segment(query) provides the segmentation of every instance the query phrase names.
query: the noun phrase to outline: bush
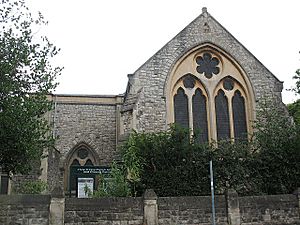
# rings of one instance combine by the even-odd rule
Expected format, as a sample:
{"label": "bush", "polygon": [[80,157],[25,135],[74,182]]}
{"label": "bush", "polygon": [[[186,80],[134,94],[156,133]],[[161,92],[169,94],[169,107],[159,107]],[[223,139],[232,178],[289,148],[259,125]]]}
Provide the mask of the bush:
{"label": "bush", "polygon": [[259,169],[257,174],[261,180],[261,185],[260,189],[262,193],[271,194],[292,193],[300,184],[299,176],[300,178],[300,136],[299,127],[292,123],[287,116],[286,116],[275,106],[266,101],[261,106],[261,110],[258,114],[258,118],[255,126],[256,130],[254,134],[255,138],[254,148],[256,148],[258,152],[256,159],[256,167]]}
{"label": "bush", "polygon": [[44,193],[47,189],[47,183],[43,181],[39,180],[35,180],[37,181],[28,181],[21,184],[17,192],[17,193],[22,194],[40,194]]}
{"label": "bush", "polygon": [[127,173],[127,180],[131,184],[133,195],[141,195],[147,189],[154,189],[159,196],[209,195],[210,190],[209,160],[213,161],[215,192],[222,195],[226,189],[233,188],[241,195],[292,193],[300,184],[300,132],[284,113],[266,101],[261,106],[261,110],[258,114],[253,136],[250,141],[234,140],[226,140],[208,145],[202,145],[195,142],[188,129],[173,125],[169,130],[155,133],[139,133],[133,132],[122,147],[122,154]]}
{"label": "bush", "polygon": [[93,197],[97,198],[102,197],[126,197],[130,195],[130,189],[125,177],[124,173],[121,168],[119,168],[117,164],[114,162],[112,164],[110,178],[105,179],[104,177],[100,175],[99,178],[99,182],[98,189],[93,193]]}
{"label": "bush", "polygon": [[[151,188],[160,196],[198,195],[204,193],[209,193],[209,159],[209,151],[207,146],[193,144],[190,138],[189,130],[181,128],[177,126],[172,126],[169,130],[156,133],[139,133],[133,132],[122,148],[124,163],[127,168],[134,163],[130,162],[135,158],[138,162],[136,168],[138,176],[135,181],[129,179],[132,185],[136,189],[135,193],[140,196],[146,189]],[[133,154],[135,157],[129,157]],[[127,171],[131,171],[130,167]]]}
{"label": "bush", "polygon": [[255,156],[257,155],[253,151],[251,142],[243,141],[238,141],[234,142],[225,140],[223,141],[219,141],[217,145],[211,150],[212,152],[213,167],[214,171],[215,189],[216,193],[220,194],[224,193],[226,189],[234,189],[241,195],[259,194],[259,180],[257,180],[256,174]]}

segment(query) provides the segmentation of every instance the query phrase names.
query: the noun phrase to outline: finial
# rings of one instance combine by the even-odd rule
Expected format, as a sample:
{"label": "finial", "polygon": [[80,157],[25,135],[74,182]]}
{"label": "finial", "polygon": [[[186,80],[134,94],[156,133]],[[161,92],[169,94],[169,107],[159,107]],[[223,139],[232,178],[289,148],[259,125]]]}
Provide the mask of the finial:
{"label": "finial", "polygon": [[203,7],[202,9],[202,13],[207,13],[207,7]]}

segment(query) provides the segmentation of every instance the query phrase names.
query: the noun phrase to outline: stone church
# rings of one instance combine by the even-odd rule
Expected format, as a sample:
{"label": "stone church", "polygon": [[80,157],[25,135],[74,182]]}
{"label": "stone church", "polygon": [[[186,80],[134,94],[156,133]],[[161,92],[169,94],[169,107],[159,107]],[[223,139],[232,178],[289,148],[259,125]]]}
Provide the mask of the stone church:
{"label": "stone church", "polygon": [[128,75],[126,93],[118,95],[52,95],[51,98],[54,104],[53,111],[47,114],[53,128],[53,136],[57,138],[55,149],[44,153],[46,157],[42,159],[41,166],[42,170],[40,178],[48,183],[50,190],[58,186],[67,191],[71,188],[70,167],[74,165],[81,166],[93,165],[98,166],[109,166],[113,159],[118,157],[118,144],[126,138],[133,129],[139,132],[154,132],[168,129],[169,125],[175,122],[191,129],[191,133],[199,130],[199,141],[204,142],[229,138],[245,138],[252,130],[251,122],[255,119],[258,103],[262,99],[267,98],[282,106],[281,95],[283,84],[267,68],[215,19],[203,7],[202,14],[193,21],[133,73]]}

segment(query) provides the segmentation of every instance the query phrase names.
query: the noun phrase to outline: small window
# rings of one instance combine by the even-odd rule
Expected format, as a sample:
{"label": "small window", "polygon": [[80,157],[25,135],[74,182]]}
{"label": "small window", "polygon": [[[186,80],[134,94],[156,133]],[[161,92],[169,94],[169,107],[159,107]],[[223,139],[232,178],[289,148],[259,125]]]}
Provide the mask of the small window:
{"label": "small window", "polygon": [[8,193],[9,177],[7,173],[3,173],[1,174],[0,185],[0,194],[8,194]]}

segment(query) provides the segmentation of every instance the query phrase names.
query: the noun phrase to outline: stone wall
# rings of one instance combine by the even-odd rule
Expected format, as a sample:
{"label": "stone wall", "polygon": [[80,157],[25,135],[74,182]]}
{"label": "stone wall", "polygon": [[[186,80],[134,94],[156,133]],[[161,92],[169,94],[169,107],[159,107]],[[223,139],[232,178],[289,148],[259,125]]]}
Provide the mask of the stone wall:
{"label": "stone wall", "polygon": [[89,145],[94,151],[98,153],[100,160],[100,164],[107,165],[111,162],[116,151],[116,105],[87,104],[65,104],[59,103],[56,107],[55,123],[56,135],[57,135],[56,148],[61,152],[61,160],[64,161],[70,151],[78,144],[83,142]]}
{"label": "stone wall", "polygon": [[[208,225],[212,224],[212,219],[211,198],[207,196],[177,197],[157,197],[153,190],[147,190],[143,197],[116,198],[112,197],[92,199],[65,198],[61,195],[0,195],[0,224],[7,225],[88,225],[104,224],[105,225],[200,225]],[[300,225],[299,190],[295,195],[255,196],[239,197],[235,191],[231,190],[226,193],[226,196],[215,196],[216,225]]]}
{"label": "stone wall", "polygon": [[49,217],[50,195],[0,195],[0,224],[5,225],[49,225]]}
{"label": "stone wall", "polygon": [[120,225],[126,225],[143,224],[143,203],[142,198],[100,198],[98,199],[66,199],[65,212],[65,225],[94,225],[98,224],[113,225],[117,224]]}
{"label": "stone wall", "polygon": [[91,96],[55,95],[50,98],[53,102],[53,109],[50,118],[50,124],[53,129],[53,135],[56,139],[55,145],[55,149],[48,149],[48,155],[47,168],[42,168],[47,171],[46,173],[47,181],[51,191],[54,187],[59,186],[62,188],[66,188],[66,184],[63,178],[67,176],[68,170],[67,166],[68,162],[68,158],[74,149],[81,144],[86,146],[95,154],[97,165],[104,166],[109,166],[112,161],[116,158],[117,154],[116,148],[119,125],[117,123],[119,118],[119,114],[117,109],[119,104],[123,101],[121,96]]}
{"label": "stone wall", "polygon": [[[186,224],[190,225],[207,224],[212,224],[212,215],[211,198],[204,196],[195,196],[193,197],[164,197],[158,198],[158,212],[159,224],[162,225]],[[226,201],[224,196],[216,196],[215,200],[216,218],[216,224],[221,225],[227,225],[226,205]]]}
{"label": "stone wall", "polygon": [[300,224],[299,215],[299,199],[294,195],[276,195],[272,196],[264,196],[240,197],[239,200],[240,212],[241,220],[242,224],[282,224],[280,225],[287,224]]}

